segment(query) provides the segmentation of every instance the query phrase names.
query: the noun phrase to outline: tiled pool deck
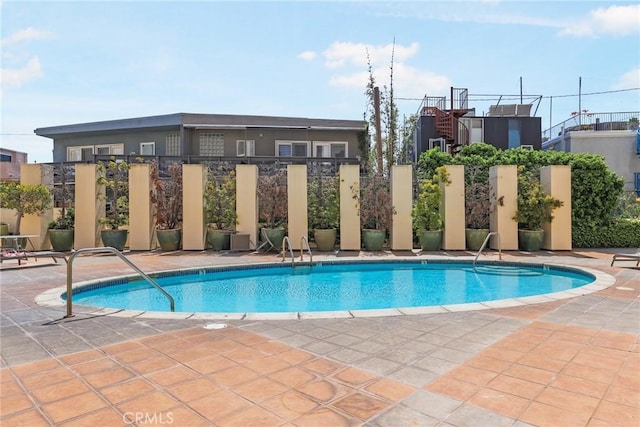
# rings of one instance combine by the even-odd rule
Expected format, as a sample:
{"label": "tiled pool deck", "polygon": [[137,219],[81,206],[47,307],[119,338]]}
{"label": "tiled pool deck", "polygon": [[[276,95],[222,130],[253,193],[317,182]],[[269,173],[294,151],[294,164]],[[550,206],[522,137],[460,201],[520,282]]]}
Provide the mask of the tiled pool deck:
{"label": "tiled pool deck", "polygon": [[[560,264],[595,269],[616,278],[611,287],[586,295],[535,304],[479,310],[380,317],[274,320],[227,320],[227,329],[204,329],[213,320],[202,319],[160,319],[143,316],[123,317],[82,314],[63,320],[64,308],[44,307],[33,303],[37,295],[66,283],[66,268],[43,258],[13,269],[14,261],[4,261],[0,274],[1,344],[0,426],[101,426],[150,425],[193,426],[475,426],[640,426],[640,272],[628,261],[609,268],[612,250],[578,250],[570,252],[530,254],[512,251],[502,255],[504,260]],[[201,266],[278,261],[273,255],[222,255],[209,252],[133,253],[128,256],[146,272]],[[112,256],[78,257],[74,265],[74,282],[132,273],[124,263]],[[419,254],[419,258],[470,257],[468,252]],[[410,253],[384,253],[383,258],[417,256]],[[337,256],[314,254],[314,260],[333,259]],[[495,253],[482,259],[498,259]],[[371,255],[350,253],[367,259]]]}

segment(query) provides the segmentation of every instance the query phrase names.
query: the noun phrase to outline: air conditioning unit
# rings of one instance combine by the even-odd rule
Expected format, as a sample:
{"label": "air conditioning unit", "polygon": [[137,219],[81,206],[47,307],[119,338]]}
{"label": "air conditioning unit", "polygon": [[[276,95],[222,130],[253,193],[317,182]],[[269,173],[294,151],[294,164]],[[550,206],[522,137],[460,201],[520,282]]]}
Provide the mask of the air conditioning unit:
{"label": "air conditioning unit", "polygon": [[528,150],[532,150],[534,149],[533,145],[521,145],[520,147],[523,149]]}
{"label": "air conditioning unit", "polygon": [[440,149],[440,151],[447,152],[446,141],[444,138],[430,138],[429,141],[429,149],[438,148]]}

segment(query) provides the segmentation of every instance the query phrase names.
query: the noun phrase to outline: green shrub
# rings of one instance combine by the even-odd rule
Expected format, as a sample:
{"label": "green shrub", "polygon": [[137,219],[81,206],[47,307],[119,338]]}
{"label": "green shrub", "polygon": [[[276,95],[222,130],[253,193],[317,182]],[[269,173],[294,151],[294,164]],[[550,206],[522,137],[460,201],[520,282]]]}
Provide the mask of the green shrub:
{"label": "green shrub", "polygon": [[627,247],[640,248],[640,219],[615,219],[608,225],[596,227],[590,227],[586,225],[573,226],[572,233],[573,247],[578,248],[588,248],[611,247],[620,248]]}

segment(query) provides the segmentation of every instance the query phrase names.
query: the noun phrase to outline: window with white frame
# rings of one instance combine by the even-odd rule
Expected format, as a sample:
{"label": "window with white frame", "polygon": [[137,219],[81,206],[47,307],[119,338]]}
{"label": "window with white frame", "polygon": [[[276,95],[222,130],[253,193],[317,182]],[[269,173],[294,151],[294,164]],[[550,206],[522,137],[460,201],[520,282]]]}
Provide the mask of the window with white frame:
{"label": "window with white frame", "polygon": [[181,156],[182,154],[181,152],[180,137],[179,133],[173,133],[167,135],[165,141],[166,146],[165,147],[165,154],[168,156]]}
{"label": "window with white frame", "polygon": [[140,155],[146,155],[151,156],[155,155],[155,142],[141,142],[140,145],[140,149],[139,151]]}
{"label": "window with white frame", "polygon": [[92,160],[94,154],[99,155],[122,155],[124,151],[124,144],[121,143],[117,144],[106,144],[81,146],[67,147],[67,161],[81,161]]}
{"label": "window with white frame", "polygon": [[236,140],[236,155],[240,157],[249,156],[255,156],[255,140]]}
{"label": "window with white frame", "polygon": [[124,144],[121,143],[117,144],[101,144],[95,146],[93,152],[97,155],[122,155],[124,152]]}
{"label": "window with white frame", "polygon": [[309,157],[309,148],[310,144],[309,141],[276,141],[276,155],[280,157]]}
{"label": "window with white frame", "polygon": [[343,158],[347,157],[347,142],[337,141],[313,141],[313,157],[334,158]]}
{"label": "window with white frame", "polygon": [[224,135],[221,133],[202,133],[199,137],[199,156],[207,156],[220,157],[224,156]]}

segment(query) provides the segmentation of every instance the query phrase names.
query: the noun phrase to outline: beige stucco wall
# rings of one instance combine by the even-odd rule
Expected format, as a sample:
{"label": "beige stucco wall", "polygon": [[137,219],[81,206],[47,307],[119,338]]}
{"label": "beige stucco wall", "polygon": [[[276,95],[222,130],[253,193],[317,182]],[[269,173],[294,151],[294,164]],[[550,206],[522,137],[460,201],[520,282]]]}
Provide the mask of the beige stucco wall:
{"label": "beige stucco wall", "polygon": [[359,174],[359,166],[355,165],[340,165],[340,250],[360,250],[361,246],[360,233],[361,233],[360,224],[359,207],[353,197],[353,190],[359,194],[360,183]]}
{"label": "beige stucco wall", "polygon": [[518,223],[512,219],[517,209],[517,165],[498,165],[490,168],[490,194],[492,210],[490,214],[490,231],[499,233],[499,239],[495,235],[491,237],[490,246],[494,249],[498,249],[498,241],[502,250],[518,250]]}
{"label": "beige stucco wall", "polygon": [[308,240],[308,211],[307,188],[307,165],[287,165],[288,211],[288,215],[287,219],[288,229],[288,235],[293,249],[297,250],[301,249],[301,241],[303,237]]}
{"label": "beige stucco wall", "polygon": [[563,202],[563,206],[554,210],[553,213],[554,218],[551,223],[542,224],[545,232],[542,248],[550,250],[572,250],[571,203],[571,166],[567,165],[555,165],[541,168],[540,175],[541,185],[547,193]]}
{"label": "beige stucco wall", "polygon": [[183,211],[182,246],[184,250],[205,250],[206,228],[203,206],[204,202],[203,197],[207,176],[207,166],[200,164],[183,164]]}
{"label": "beige stucco wall", "polygon": [[131,250],[150,250],[152,246],[154,227],[150,194],[152,188],[151,177],[151,164],[131,164],[129,171],[129,246]]}
{"label": "beige stucco wall", "polygon": [[256,165],[236,165],[236,205],[237,219],[236,232],[249,234],[251,249],[255,249],[257,240],[258,214],[257,184],[258,176],[258,170]]}
{"label": "beige stucco wall", "polygon": [[99,218],[105,215],[105,201],[98,199],[98,193],[104,194],[104,186],[97,185],[97,165],[93,164],[75,164],[75,218],[74,249],[90,248],[99,246],[100,238],[99,229],[100,231]]}
{"label": "beige stucco wall", "polygon": [[413,169],[411,165],[397,165],[391,167],[391,194],[392,202],[395,212],[392,218],[390,233],[390,245],[392,250],[411,250],[413,247],[413,234],[411,212],[413,203],[412,196],[412,191]]}
{"label": "beige stucco wall", "polygon": [[465,196],[464,173],[464,166],[460,165],[447,165],[446,169],[449,175],[450,184],[445,184],[441,183],[440,185],[443,190],[441,203],[444,226],[442,242],[442,249],[449,250],[464,250],[466,246],[465,235]]}
{"label": "beige stucco wall", "polygon": [[[20,232],[21,235],[33,235],[38,237],[31,237],[30,240],[35,249],[44,249],[51,246],[47,239],[46,241],[48,225],[53,219],[53,209],[49,208],[43,215],[26,215],[21,219]],[[53,188],[53,170],[51,165],[30,164],[24,163],[20,165],[20,183],[30,185],[44,185],[51,189]],[[51,200],[53,207],[53,194]]]}

